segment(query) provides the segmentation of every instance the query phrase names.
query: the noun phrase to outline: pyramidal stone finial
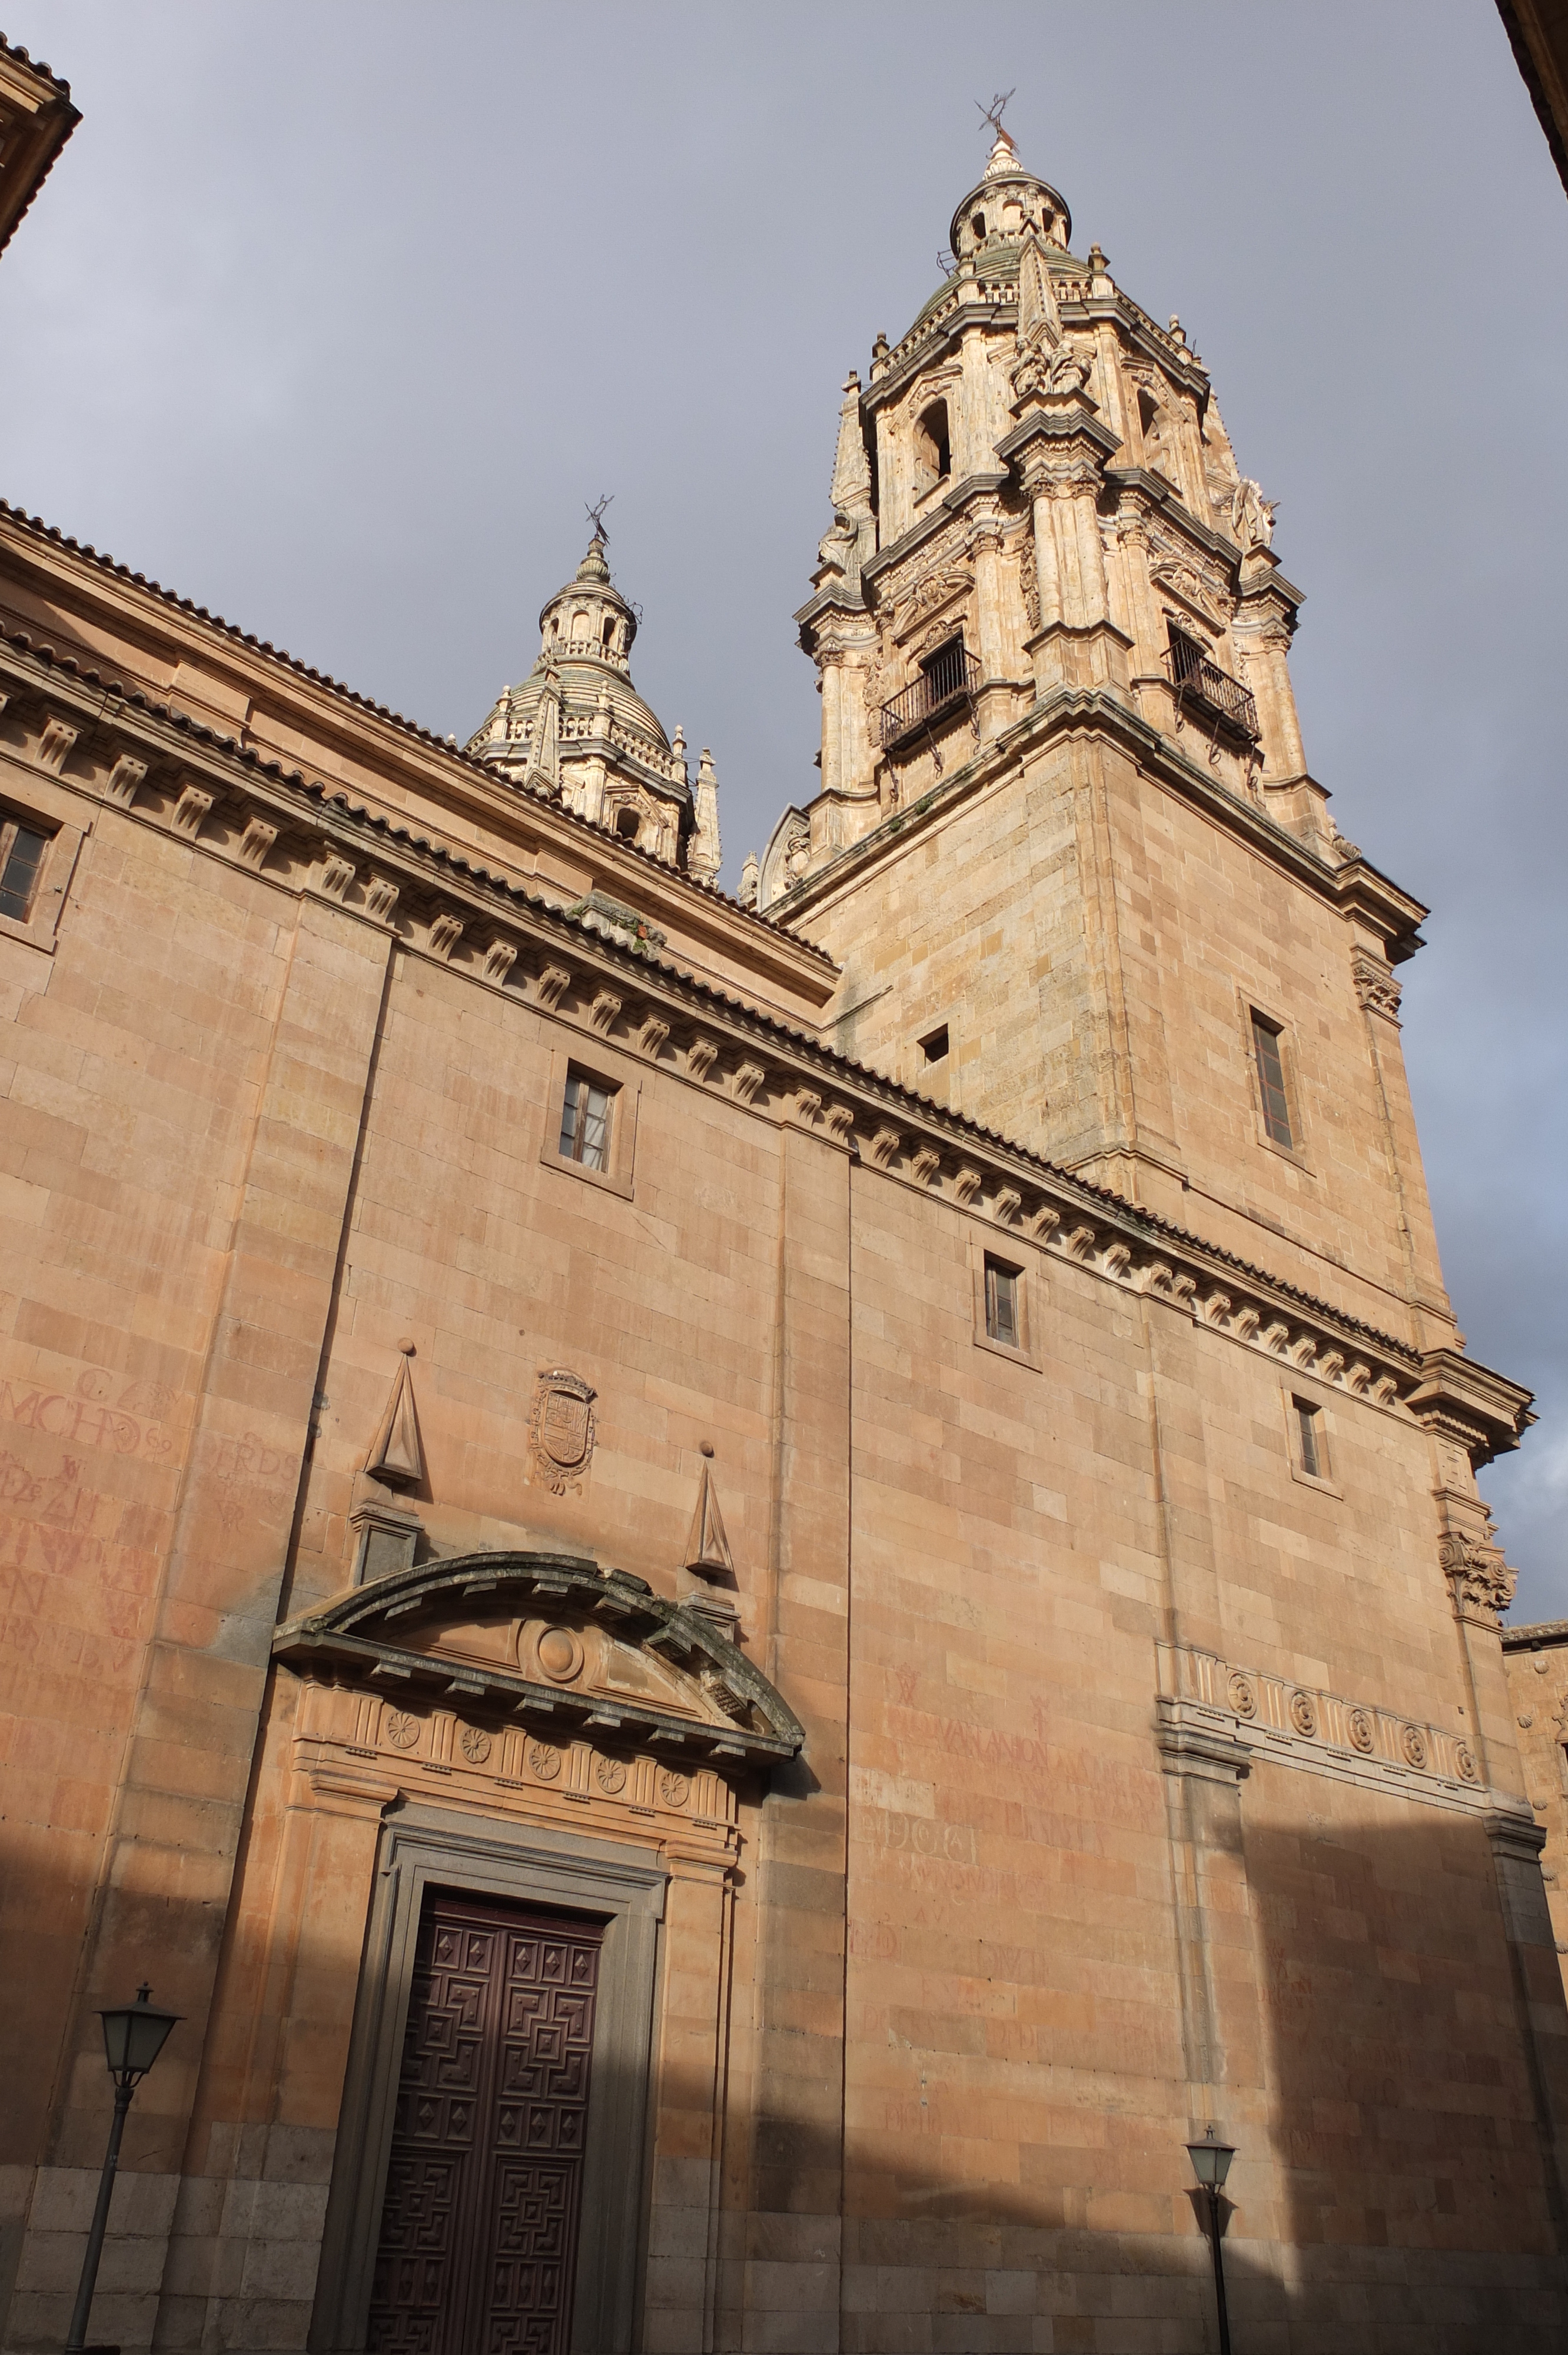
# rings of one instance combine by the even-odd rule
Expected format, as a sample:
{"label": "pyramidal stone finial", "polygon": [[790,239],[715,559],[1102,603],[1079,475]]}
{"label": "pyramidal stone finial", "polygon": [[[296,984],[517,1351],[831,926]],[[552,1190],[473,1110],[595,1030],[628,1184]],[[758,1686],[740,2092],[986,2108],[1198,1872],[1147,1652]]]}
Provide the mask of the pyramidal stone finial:
{"label": "pyramidal stone finial", "polygon": [[734,1564],[707,1459],[704,1458],[699,1492],[685,1550],[685,1569],[710,1581],[730,1583],[734,1582]]}
{"label": "pyramidal stone finial", "polygon": [[695,825],[687,853],[688,871],[699,879],[710,881],[715,879],[723,863],[718,811],[716,773],[710,751],[705,747],[701,752],[694,794]]}
{"label": "pyramidal stone finial", "polygon": [[425,1476],[422,1449],[415,1407],[410,1362],[416,1349],[413,1342],[406,1339],[398,1344],[402,1355],[385,1411],[364,1468],[370,1476],[391,1487],[418,1486]]}

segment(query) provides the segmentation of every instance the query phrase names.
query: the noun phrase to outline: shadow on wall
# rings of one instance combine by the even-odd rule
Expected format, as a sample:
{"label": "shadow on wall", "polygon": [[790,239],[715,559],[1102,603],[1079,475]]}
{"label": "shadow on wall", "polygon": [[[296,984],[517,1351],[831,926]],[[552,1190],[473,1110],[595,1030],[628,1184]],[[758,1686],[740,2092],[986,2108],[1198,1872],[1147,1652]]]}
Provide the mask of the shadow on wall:
{"label": "shadow on wall", "polygon": [[[1235,2355],[1546,2355],[1568,2340],[1553,2202],[1488,1838],[1473,1817],[1411,1809],[1398,1828],[1357,1820],[1366,1795],[1325,1783],[1322,1811],[1276,1821],[1244,1799],[1245,1849],[1259,1973],[1234,1980],[1224,2000],[1254,2005],[1266,2095],[1221,2086],[1216,2107],[1239,2149],[1225,2260]],[[1022,2181],[959,2180],[978,2161],[974,2138],[945,2156],[911,2133],[892,2161],[850,2141],[841,2242],[800,2273],[839,2264],[841,2355],[1196,2355],[1217,2347],[1208,2252],[1189,2203],[1181,2137],[1163,2116],[1139,2120],[1119,2090],[1104,2076],[1113,2029],[1075,1996],[1070,2030],[1052,2026],[1051,1918],[1039,1921],[1033,2065],[1083,2088],[1097,2068],[1104,2099],[1085,2105],[1082,2139],[1022,2150]],[[231,2194],[228,2236],[196,2228],[201,2198],[181,2198],[182,2222],[147,2185],[180,2163],[175,2124],[197,2054],[172,2046],[134,2105],[91,2334],[135,2350],[157,2343],[302,2348],[315,2286],[314,2244],[297,2236],[326,2193],[284,2130],[259,2118],[231,2141],[236,2173],[277,2185],[276,2217],[293,2217],[294,2255],[263,2200],[237,2228]],[[779,2275],[778,2184],[836,2169],[834,2137],[820,2118],[760,2114],[729,2120],[725,2168],[727,2218],[708,2293],[717,2350],[756,2343],[762,2275]],[[5,2345],[58,2348],[67,2318],[97,2170],[77,2167],[27,2252]],[[637,2345],[681,2346],[656,2309],[690,2304],[689,2265],[663,2267],[654,2237]],[[30,2159],[44,2126],[11,2111],[7,2159]],[[67,1897],[37,1884],[11,1892],[23,1923]],[[109,2123],[109,2082],[94,2051],[76,2073]],[[180,1940],[178,1906],[147,1916],[148,1952]],[[921,2054],[936,2104],[954,2055]],[[765,2176],[769,2213],[745,2217],[746,2184]],[[998,2116],[998,2140],[1017,2143],[1018,2113]]]}

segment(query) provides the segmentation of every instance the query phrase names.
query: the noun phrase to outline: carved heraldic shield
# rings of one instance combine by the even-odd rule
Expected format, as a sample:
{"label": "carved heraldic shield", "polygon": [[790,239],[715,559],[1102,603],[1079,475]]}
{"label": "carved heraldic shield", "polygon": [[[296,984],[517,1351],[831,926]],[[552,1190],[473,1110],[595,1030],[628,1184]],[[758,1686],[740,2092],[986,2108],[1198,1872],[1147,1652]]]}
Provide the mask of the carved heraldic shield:
{"label": "carved heraldic shield", "polygon": [[591,1386],[567,1370],[556,1369],[541,1371],[533,1418],[531,1444],[534,1476],[559,1496],[569,1488],[579,1491],[590,1464],[595,1436],[595,1426],[591,1402],[597,1394]]}

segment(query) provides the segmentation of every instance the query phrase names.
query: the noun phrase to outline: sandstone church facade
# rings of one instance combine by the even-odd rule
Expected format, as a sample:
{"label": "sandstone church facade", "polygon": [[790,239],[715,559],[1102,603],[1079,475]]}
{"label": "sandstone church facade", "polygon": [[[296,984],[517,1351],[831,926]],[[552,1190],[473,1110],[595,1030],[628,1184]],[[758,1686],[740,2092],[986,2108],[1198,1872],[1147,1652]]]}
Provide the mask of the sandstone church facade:
{"label": "sandstone church facade", "polygon": [[[829,526],[798,626],[821,677],[821,773],[729,899],[719,889],[719,788],[632,687],[634,623],[599,536],[543,615],[538,659],[461,751],[53,529],[0,509],[0,1483],[5,1574],[4,2346],[62,2344],[110,2112],[95,2012],[145,1980],[183,2019],[132,2107],[91,2335],[127,2349],[938,2355],[1202,2349],[1214,2323],[1183,2144],[1213,2121],[1236,2147],[1227,2254],[1238,2347],[1540,2349],[1561,2341],[1568,2025],[1497,1626],[1512,1588],[1475,1477],[1530,1422],[1528,1394],[1467,1358],[1443,1285],[1401,1055],[1398,976],[1425,911],[1339,832],[1301,748],[1287,660],[1298,599],[1183,333],[1148,317],[1002,135],[952,222],[952,271],[908,332],[844,388]],[[0,230],[12,225],[74,120],[62,83],[0,51]]]}

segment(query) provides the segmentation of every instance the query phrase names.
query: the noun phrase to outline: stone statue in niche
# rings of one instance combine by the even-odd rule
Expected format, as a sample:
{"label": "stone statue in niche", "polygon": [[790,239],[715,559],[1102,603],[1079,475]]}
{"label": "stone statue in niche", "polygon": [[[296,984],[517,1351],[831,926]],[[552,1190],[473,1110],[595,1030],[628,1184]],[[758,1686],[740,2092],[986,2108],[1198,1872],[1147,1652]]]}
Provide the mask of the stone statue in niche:
{"label": "stone statue in niche", "polygon": [[1275,517],[1278,503],[1265,499],[1258,483],[1253,478],[1242,478],[1235,486],[1231,502],[1231,528],[1245,553],[1271,547]]}
{"label": "stone statue in niche", "polygon": [[565,1369],[541,1369],[535,1396],[530,1433],[531,1476],[559,1497],[570,1490],[580,1493],[591,1463],[596,1434],[592,1403],[597,1394],[592,1386]]}
{"label": "stone statue in niche", "polygon": [[858,574],[857,554],[859,533],[853,520],[842,511],[835,511],[833,525],[819,542],[819,585],[830,576],[853,580]]}

